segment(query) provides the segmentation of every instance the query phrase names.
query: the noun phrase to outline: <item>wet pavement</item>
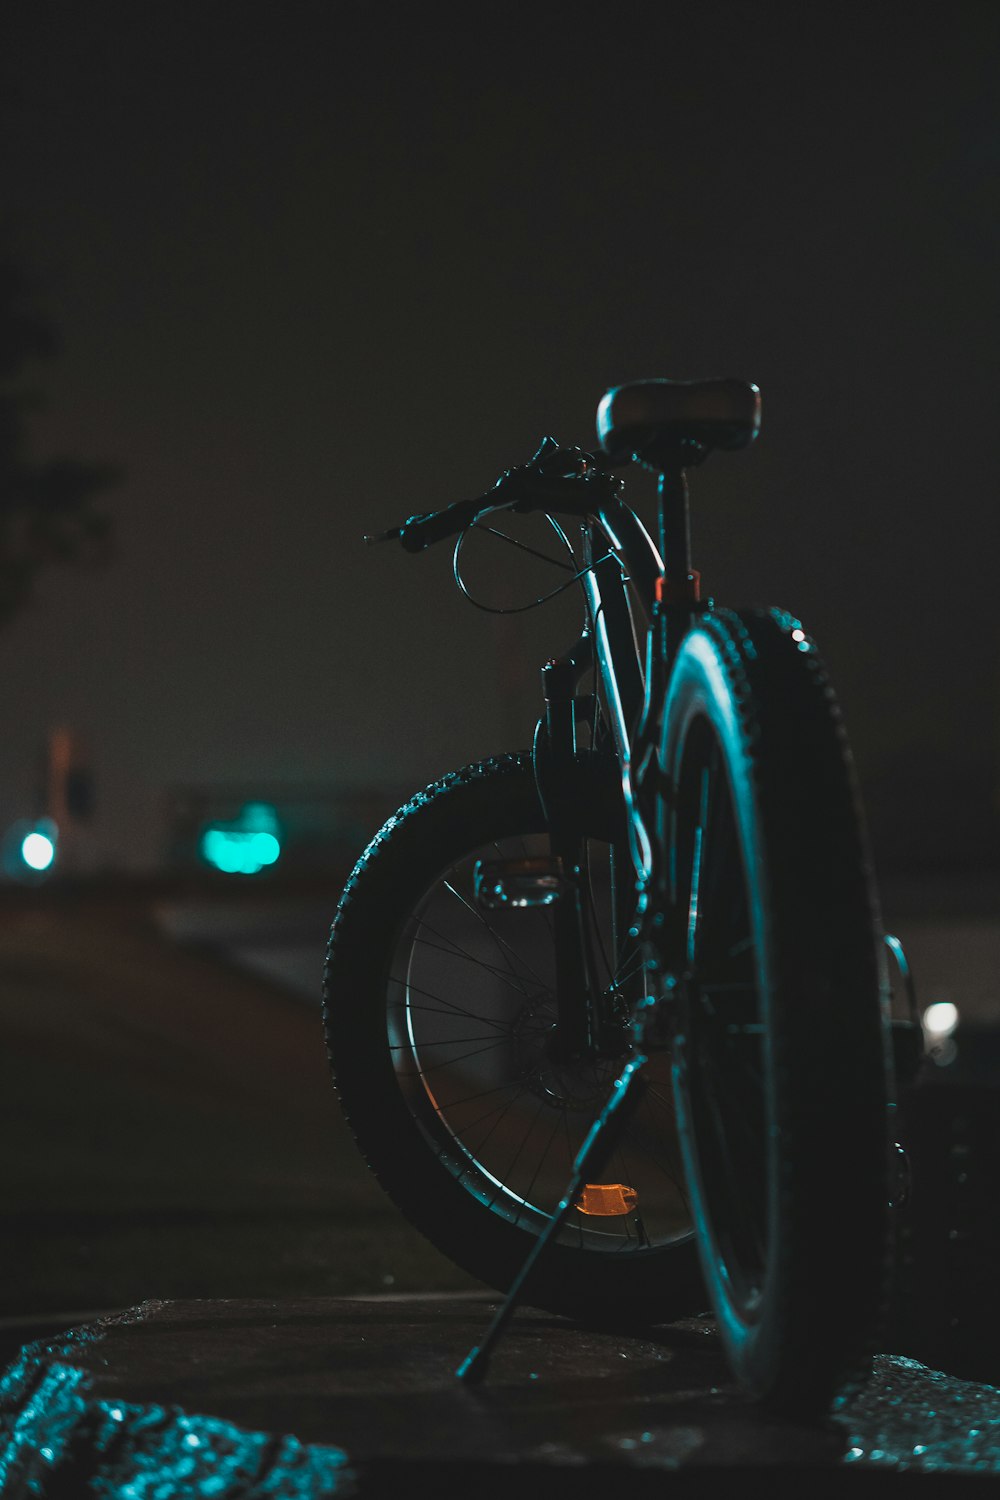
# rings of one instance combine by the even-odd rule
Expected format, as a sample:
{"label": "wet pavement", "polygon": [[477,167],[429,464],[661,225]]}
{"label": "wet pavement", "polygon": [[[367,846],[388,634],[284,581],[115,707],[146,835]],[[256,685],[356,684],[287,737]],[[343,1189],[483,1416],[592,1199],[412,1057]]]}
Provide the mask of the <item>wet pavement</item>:
{"label": "wet pavement", "polygon": [[733,1389],[710,1319],[688,1319],[635,1338],[590,1330],[527,1308],[518,1313],[496,1351],[484,1385],[470,1389],[453,1372],[497,1305],[489,1297],[152,1302],[26,1349],[0,1385],[0,1494],[7,1495],[252,1496],[382,1495],[406,1484],[474,1486],[479,1495],[596,1492],[610,1483],[634,1493],[741,1493],[751,1479],[773,1496],[949,1491],[1000,1476],[1000,1390],[942,1374],[902,1356],[878,1355],[868,1384],[821,1425],[797,1426],[767,1415]]}

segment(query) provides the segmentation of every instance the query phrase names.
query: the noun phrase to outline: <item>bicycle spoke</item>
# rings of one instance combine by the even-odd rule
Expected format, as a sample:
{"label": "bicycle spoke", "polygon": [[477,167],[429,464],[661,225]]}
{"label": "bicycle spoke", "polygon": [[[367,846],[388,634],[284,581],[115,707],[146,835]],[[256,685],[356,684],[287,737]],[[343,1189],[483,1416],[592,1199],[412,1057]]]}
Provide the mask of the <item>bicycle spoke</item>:
{"label": "bicycle spoke", "polygon": [[[508,958],[504,969],[496,969],[484,960],[470,953],[453,939],[445,939],[423,915],[420,919],[420,926],[425,927],[438,938],[451,944],[456,956],[462,956],[509,985],[523,995],[527,995],[523,977],[517,974]],[[459,899],[463,906],[475,915],[484,925],[501,953],[501,957],[505,957],[500,941],[480,912],[449,883],[444,881],[444,888]]]}
{"label": "bicycle spoke", "polygon": [[[544,1107],[544,1103],[540,1101],[535,1116],[528,1131],[517,1148],[513,1156],[508,1163],[505,1174],[505,1180],[509,1180],[514,1167],[523,1151],[528,1138]],[[490,1204],[495,1203],[501,1189],[499,1187]]]}
{"label": "bicycle spoke", "polygon": [[[492,1122],[489,1127],[476,1143],[475,1148],[480,1153],[499,1127],[508,1117],[522,1095],[522,1090],[501,1107],[498,1107],[485,1116],[480,1117],[480,1121],[464,1125],[462,1132],[463,1138],[467,1138],[470,1131],[475,1128],[476,1124],[492,1118]],[[474,1162],[470,1154],[470,1163]]]}
{"label": "bicycle spoke", "polygon": [[[500,937],[487,920],[484,914],[454,887],[449,881],[445,880],[443,885],[468,911],[472,913],[488,932],[503,956],[512,954],[520,960],[539,984],[543,982],[529,963],[520,956],[510,943]],[[520,979],[507,957],[509,972],[514,979]]]}
{"label": "bicycle spoke", "polygon": [[441,1008],[438,1013],[477,1021],[485,1025],[494,1025],[500,1028],[505,1026],[509,1029],[510,1023],[494,1021],[471,1010],[466,1006],[461,1006],[449,1001],[443,996],[420,987],[407,980],[395,978],[390,982],[404,991],[404,997],[390,1002],[390,1009],[431,1011],[435,1008],[430,1006],[411,1005],[407,998],[411,994],[416,994],[434,1002]]}
{"label": "bicycle spoke", "polygon": [[509,1023],[503,1023],[454,1006],[449,1006],[446,1000],[441,1006],[423,1005],[398,1001],[390,1007],[390,1011],[395,1010],[408,1014],[412,1012],[424,1015],[435,1015],[442,1016],[450,1020],[457,1016],[511,1035],[513,1030]]}
{"label": "bicycle spoke", "polygon": [[[502,1092],[515,1086],[515,1080],[510,1080],[504,1083],[478,1090],[459,1099],[449,1101],[449,1108],[453,1111],[466,1105]],[[520,1095],[527,1095],[527,1090],[522,1087],[518,1090]]]}
{"label": "bicycle spoke", "polygon": [[609,984],[605,993],[622,988],[632,979],[643,971],[645,960],[640,953],[633,955],[627,968],[619,970],[614,976]]}
{"label": "bicycle spoke", "polygon": [[424,1050],[420,1046],[415,1053],[411,1048],[411,1053],[417,1065],[416,1070],[420,1078],[427,1078],[445,1068],[453,1069],[462,1063],[474,1058],[483,1056],[498,1049],[505,1045],[502,1041],[492,1041],[486,1045],[473,1050],[433,1062],[428,1066],[424,1066],[419,1059],[418,1052]]}
{"label": "bicycle spoke", "polygon": [[586,898],[591,920],[591,929],[596,939],[605,971],[610,976],[614,971],[604,941],[598,916],[593,884],[593,870],[589,850],[585,845],[583,860],[583,867],[586,879]]}
{"label": "bicycle spoke", "polygon": [[[447,957],[460,958],[475,965],[502,982],[508,982],[508,970],[503,970],[485,960],[474,955],[456,945],[444,946],[444,942],[435,943],[418,935],[413,938],[415,944],[440,953]],[[548,985],[539,994],[551,994],[552,990]],[[422,923],[427,926],[429,931],[434,931],[428,924]]]}
{"label": "bicycle spoke", "polygon": [[[544,1150],[538,1155],[537,1164],[525,1192],[525,1197],[533,1193],[543,1166],[548,1157],[548,1153],[556,1136],[560,1131],[561,1122],[557,1115]],[[518,1222],[521,1216],[519,1212]]]}
{"label": "bicycle spoke", "polygon": [[[431,1048],[452,1047],[485,1040],[482,1036],[450,1037],[439,1039],[422,1038],[414,1044],[394,1044],[389,1048],[393,1052],[408,1049],[412,1052],[414,1048],[421,1053]],[[468,1057],[481,1055],[477,1052],[463,1054],[456,1058],[450,1058],[445,1064],[435,1064],[435,1066],[452,1065]],[[492,1040],[482,1051],[489,1051],[504,1044],[507,1038]]]}
{"label": "bicycle spoke", "polygon": [[[477,1143],[477,1149],[481,1149],[488,1141],[497,1127],[516,1106],[519,1100],[526,1095],[526,1090],[518,1087],[513,1095],[504,1103],[496,1105],[485,1113],[476,1116],[471,1120],[463,1122],[462,1133],[465,1137],[473,1130],[489,1121],[493,1122]],[[462,1106],[452,1104],[449,1107],[453,1112]],[[505,1086],[511,1088],[516,1087],[512,1083]],[[476,1102],[474,1098],[464,1102]]]}
{"label": "bicycle spoke", "polygon": [[[563,1121],[567,1155],[567,1166],[565,1174],[565,1181],[563,1188],[568,1184],[572,1171],[572,1167],[579,1149],[580,1141],[575,1142],[570,1132],[568,1119],[564,1116]],[[576,1231],[577,1243],[582,1246],[585,1240],[583,1219],[578,1215],[575,1223],[571,1220]]]}

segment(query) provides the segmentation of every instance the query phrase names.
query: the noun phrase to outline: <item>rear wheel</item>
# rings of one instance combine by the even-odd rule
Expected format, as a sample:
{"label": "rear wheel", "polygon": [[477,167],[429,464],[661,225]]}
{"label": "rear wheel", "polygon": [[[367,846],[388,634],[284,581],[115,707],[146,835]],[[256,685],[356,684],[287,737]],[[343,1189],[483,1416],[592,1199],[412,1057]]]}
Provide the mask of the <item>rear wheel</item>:
{"label": "rear wheel", "polygon": [[[546,852],[545,824],[529,757],[506,756],[456,772],[413,799],[377,836],[352,875],[333,923],[326,973],[324,1013],[329,1052],[338,1093],[364,1156],[398,1207],[442,1252],[484,1283],[506,1290],[561,1201],[580,1145],[629,1053],[627,1023],[645,971],[635,954],[620,971],[611,957],[611,851],[622,846],[623,826],[615,782],[580,766],[580,816],[587,854],[586,903],[602,985],[622,1021],[618,1055],[562,1062],[550,1046],[555,1018],[552,911],[545,907],[481,908],[472,881],[477,861],[520,858]],[[613,1160],[538,1263],[524,1300],[569,1315],[665,1321],[706,1306],[680,1165],[667,1057],[646,1066],[640,1105],[631,1115]]]}
{"label": "rear wheel", "polygon": [[748,1390],[786,1411],[818,1412],[850,1376],[864,1370],[885,1295],[888,1232],[887,1043],[883,947],[855,783],[844,731],[825,672],[798,622],[778,611],[710,614],[681,643],[665,710],[661,759],[665,783],[674,789],[660,806],[660,847],[669,851],[662,964],[677,982],[678,1016],[674,1080],[682,1153],[706,1282],[732,1368]]}

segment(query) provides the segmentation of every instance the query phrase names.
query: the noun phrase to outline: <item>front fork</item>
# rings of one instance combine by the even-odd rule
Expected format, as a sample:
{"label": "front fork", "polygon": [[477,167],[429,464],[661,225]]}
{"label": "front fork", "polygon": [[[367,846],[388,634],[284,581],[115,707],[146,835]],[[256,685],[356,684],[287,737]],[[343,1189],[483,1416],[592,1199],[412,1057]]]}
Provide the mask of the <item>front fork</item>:
{"label": "front fork", "polygon": [[[648,971],[648,983],[640,987],[653,993],[639,999],[645,1027],[652,1018],[652,1002],[663,987],[663,952],[670,949],[671,916],[667,873],[656,833],[656,805],[662,793],[658,754],[658,719],[654,724],[649,707],[662,705],[671,646],[688,628],[698,604],[664,605],[658,601],[654,611],[647,660],[648,701],[637,730],[635,749],[641,753],[633,764],[633,803],[626,816],[642,822],[648,838],[612,845],[610,865],[612,888],[611,983],[602,986],[595,958],[586,839],[582,835],[577,723],[581,700],[575,691],[585,666],[579,646],[562,658],[551,660],[541,669],[545,711],[536,731],[534,757],[536,780],[548,827],[553,870],[557,872],[558,898],[552,905],[556,979],[557,1025],[549,1052],[561,1061],[590,1056],[620,1057],[623,1045],[623,1005],[614,983],[616,975],[637,976],[640,969]],[[634,850],[643,843],[652,850],[651,868],[640,872]],[[639,984],[628,981],[633,1000]]]}
{"label": "front fork", "polygon": [[[558,1062],[621,1053],[621,1033],[615,1011],[613,987],[603,987],[595,952],[587,843],[581,818],[581,768],[578,756],[577,729],[582,699],[577,694],[578,682],[590,663],[592,653],[590,637],[586,635],[565,657],[551,659],[541,670],[545,712],[537,728],[533,758],[537,785],[548,828],[552,862],[559,875],[559,897],[552,905],[556,990],[556,1027],[549,1045],[550,1053]],[[611,936],[612,951],[616,950],[621,914],[617,909],[625,895],[615,877],[615,852],[611,851],[612,896],[615,907]]]}

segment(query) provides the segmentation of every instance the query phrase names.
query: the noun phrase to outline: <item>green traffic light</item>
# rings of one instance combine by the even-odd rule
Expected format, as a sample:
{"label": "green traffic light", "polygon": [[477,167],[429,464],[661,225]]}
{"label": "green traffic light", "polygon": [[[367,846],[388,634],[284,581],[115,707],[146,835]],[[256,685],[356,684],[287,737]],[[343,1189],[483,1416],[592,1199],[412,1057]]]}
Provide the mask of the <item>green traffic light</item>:
{"label": "green traffic light", "polygon": [[245,805],[235,822],[210,825],[202,831],[199,850],[207,863],[224,873],[252,875],[277,862],[281,852],[280,830],[275,809],[266,804],[254,803]]}
{"label": "green traffic light", "polygon": [[54,839],[45,832],[34,830],[24,837],[21,844],[21,856],[24,862],[30,869],[41,872],[51,867],[55,860],[56,848]]}

